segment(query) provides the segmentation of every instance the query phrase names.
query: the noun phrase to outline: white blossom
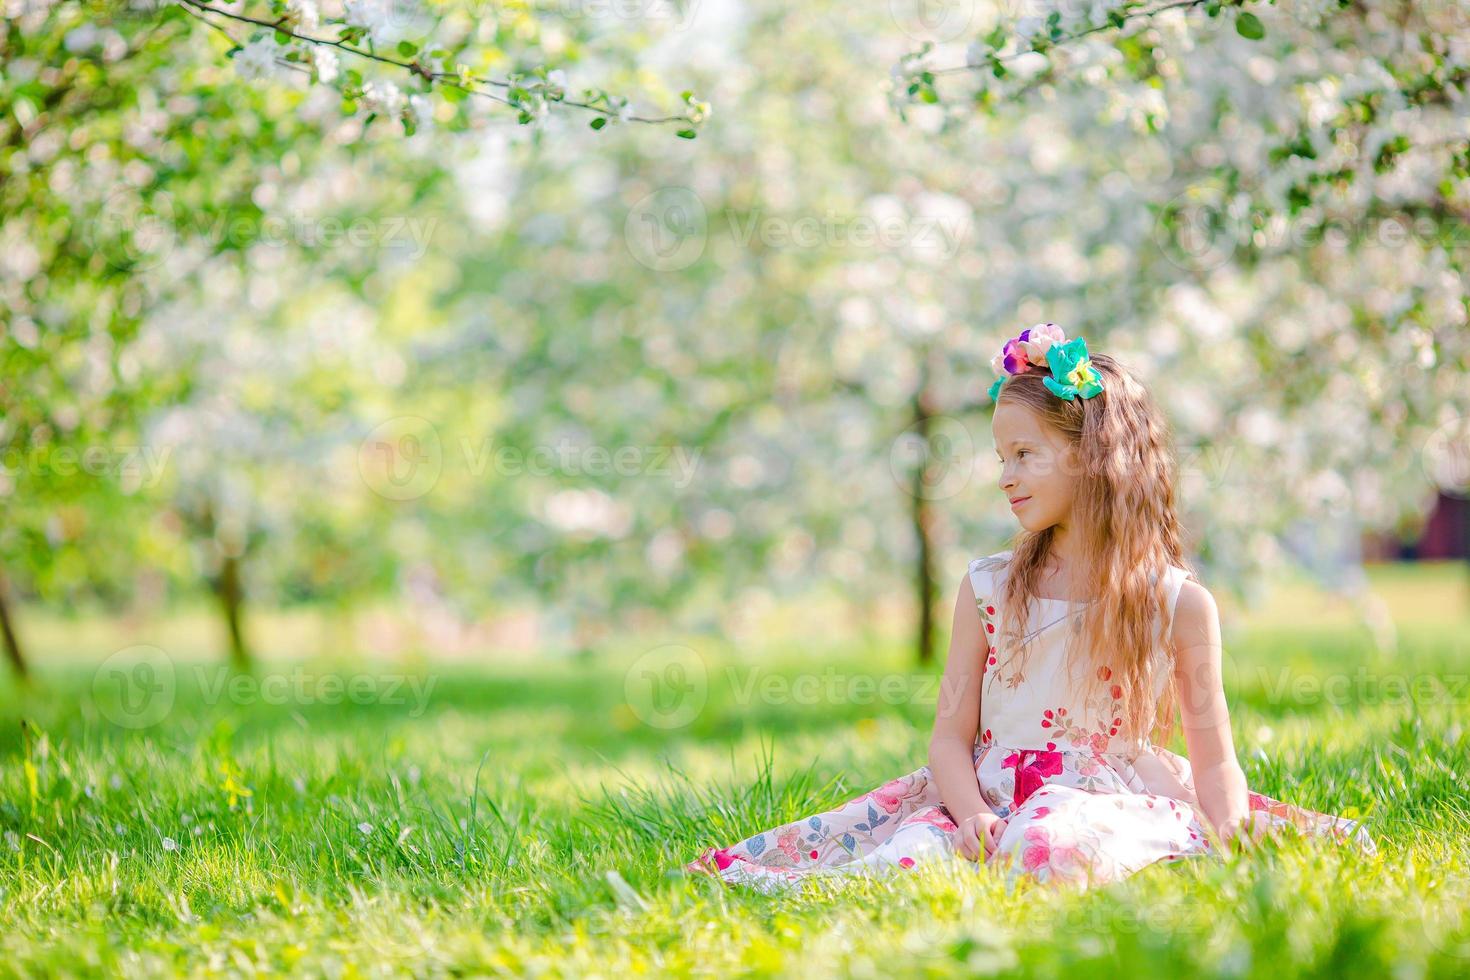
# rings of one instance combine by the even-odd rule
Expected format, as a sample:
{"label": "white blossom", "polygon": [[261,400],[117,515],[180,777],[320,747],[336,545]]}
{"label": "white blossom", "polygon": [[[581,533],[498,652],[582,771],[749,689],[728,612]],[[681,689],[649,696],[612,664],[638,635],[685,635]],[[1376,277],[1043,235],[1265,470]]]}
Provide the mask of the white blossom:
{"label": "white blossom", "polygon": [[274,78],[280,70],[275,60],[279,46],[272,40],[261,38],[249,42],[236,55],[234,59],[236,69],[242,79]]}
{"label": "white blossom", "polygon": [[397,118],[404,107],[405,101],[403,94],[396,84],[390,81],[373,80],[364,85],[362,96],[362,102],[369,111],[393,118]]}
{"label": "white blossom", "polygon": [[397,30],[392,11],[392,0],[346,0],[344,7],[344,16],[349,25],[366,28],[374,43],[385,43],[392,40]]}
{"label": "white blossom", "polygon": [[408,97],[407,115],[416,127],[422,128],[432,125],[434,108],[431,100],[423,95],[416,94]]}
{"label": "white blossom", "polygon": [[339,60],[335,50],[331,48],[319,46],[313,46],[311,55],[316,77],[319,82],[329,83],[335,80],[339,72]]}
{"label": "white blossom", "polygon": [[63,39],[63,46],[69,52],[78,53],[90,50],[97,47],[102,43],[103,33],[95,24],[87,22],[67,32]]}
{"label": "white blossom", "polygon": [[315,0],[287,0],[287,11],[294,16],[296,22],[300,27],[308,29],[316,28],[319,24],[319,12]]}

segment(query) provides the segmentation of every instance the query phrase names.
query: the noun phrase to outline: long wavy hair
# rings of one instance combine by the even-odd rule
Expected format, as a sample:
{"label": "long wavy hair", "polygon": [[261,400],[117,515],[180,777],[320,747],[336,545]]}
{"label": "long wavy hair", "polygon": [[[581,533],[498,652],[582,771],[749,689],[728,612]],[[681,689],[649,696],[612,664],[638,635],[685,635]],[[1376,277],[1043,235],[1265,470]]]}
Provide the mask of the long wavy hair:
{"label": "long wavy hair", "polygon": [[[1103,377],[1104,391],[1089,399],[1061,400],[1043,385],[1046,367],[1006,378],[997,403],[1014,403],[1030,409],[1069,440],[1061,464],[1075,474],[1076,484],[1069,528],[1079,542],[1082,567],[1073,569],[1073,581],[1092,587],[1082,612],[1068,617],[1074,622],[1065,644],[1068,676],[1083,679],[1083,704],[1098,691],[1121,687],[1123,722],[1114,738],[1135,743],[1145,735],[1155,743],[1167,742],[1173,733],[1178,696],[1168,638],[1173,627],[1168,600],[1168,565],[1180,566],[1199,578],[1185,561],[1175,503],[1176,460],[1171,429],[1144,386],[1120,363],[1106,354],[1091,354],[1090,363]],[[1003,640],[1023,664],[1035,642],[1021,632],[1052,550],[1055,527],[1038,532],[1022,529],[1013,540],[999,597]],[[1160,670],[1165,672],[1162,692],[1154,698]]]}

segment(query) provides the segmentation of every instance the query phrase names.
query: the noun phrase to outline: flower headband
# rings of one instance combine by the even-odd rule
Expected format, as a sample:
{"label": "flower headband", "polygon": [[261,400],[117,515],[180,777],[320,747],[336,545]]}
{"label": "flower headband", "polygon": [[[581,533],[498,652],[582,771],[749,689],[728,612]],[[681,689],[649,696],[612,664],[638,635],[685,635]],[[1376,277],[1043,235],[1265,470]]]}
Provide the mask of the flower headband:
{"label": "flower headband", "polygon": [[988,393],[992,401],[996,400],[1003,384],[1009,377],[1025,373],[1039,373],[1048,367],[1051,375],[1042,377],[1043,384],[1060,399],[1092,398],[1103,390],[1101,375],[1092,367],[1084,338],[1080,335],[1067,341],[1063,332],[1055,323],[1042,323],[1022,331],[1019,336],[1007,340],[991,361],[992,369],[999,375],[990,387]]}

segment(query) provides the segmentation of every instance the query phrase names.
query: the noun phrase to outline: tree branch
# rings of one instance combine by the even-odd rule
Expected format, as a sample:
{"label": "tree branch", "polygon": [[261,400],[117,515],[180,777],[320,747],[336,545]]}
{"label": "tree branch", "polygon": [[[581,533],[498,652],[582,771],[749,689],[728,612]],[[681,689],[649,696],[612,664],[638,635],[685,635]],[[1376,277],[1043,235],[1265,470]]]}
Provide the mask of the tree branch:
{"label": "tree branch", "polygon": [[[357,48],[340,40],[315,37],[297,32],[284,24],[284,20],[270,21],[213,7],[201,0],[179,0],[180,4],[217,14],[233,20],[277,31],[295,39],[317,45],[333,47],[362,58],[404,69],[429,82],[435,82],[512,107],[520,108],[516,102],[473,89],[462,84],[462,78],[481,85],[509,89],[515,84],[508,81],[432,70],[417,59],[411,62],[404,61]],[[618,114],[607,108],[580,101],[561,98],[548,98],[547,101],[578,107],[609,118]],[[646,117],[631,115],[626,120],[646,123],[685,122],[693,124],[697,121],[689,116]],[[224,30],[217,25],[210,24],[217,29]]]}
{"label": "tree branch", "polygon": [[[1138,10],[1122,15],[1115,21],[1092,27],[1074,34],[1062,36],[1049,45],[1048,50],[1079,39],[1094,33],[1121,28],[1128,20],[1143,17],[1151,17],[1172,9],[1195,7],[1210,0],[1176,0],[1148,10]],[[935,75],[981,70],[992,62],[988,61],[982,64],[970,63],[960,66],[932,69],[931,73]],[[1013,60],[1026,54],[1035,53],[1035,47],[1016,51],[1004,56],[996,56],[991,60],[995,62]]]}

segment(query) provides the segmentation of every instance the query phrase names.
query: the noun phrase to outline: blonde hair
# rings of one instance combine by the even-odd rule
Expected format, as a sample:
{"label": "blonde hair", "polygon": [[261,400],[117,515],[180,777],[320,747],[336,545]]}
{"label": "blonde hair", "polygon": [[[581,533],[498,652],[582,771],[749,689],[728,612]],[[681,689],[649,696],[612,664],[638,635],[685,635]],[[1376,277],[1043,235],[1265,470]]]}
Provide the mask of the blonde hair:
{"label": "blonde hair", "polygon": [[[1042,384],[1043,373],[1029,372],[1007,378],[996,402],[1022,404],[1068,439],[1061,465],[1077,475],[1069,527],[1079,543],[1082,567],[1073,569],[1073,581],[1093,584],[1094,592],[1080,616],[1080,626],[1067,634],[1066,663],[1070,677],[1083,665],[1087,688],[1078,694],[1087,700],[1097,687],[1122,687],[1123,722],[1114,738],[1166,742],[1172,736],[1178,696],[1167,638],[1172,630],[1167,569],[1178,565],[1198,579],[1183,557],[1181,526],[1175,511],[1176,462],[1169,425],[1145,388],[1124,366],[1106,354],[1091,354],[1090,361],[1103,378],[1104,391],[1093,397],[1064,401]],[[1013,540],[1000,595],[1002,637],[1023,661],[1035,644],[1021,632],[1055,537],[1055,527],[1038,532],[1022,530]],[[1164,688],[1153,711],[1155,669],[1168,670]],[[1159,662],[1153,660],[1161,643],[1165,648]]]}

